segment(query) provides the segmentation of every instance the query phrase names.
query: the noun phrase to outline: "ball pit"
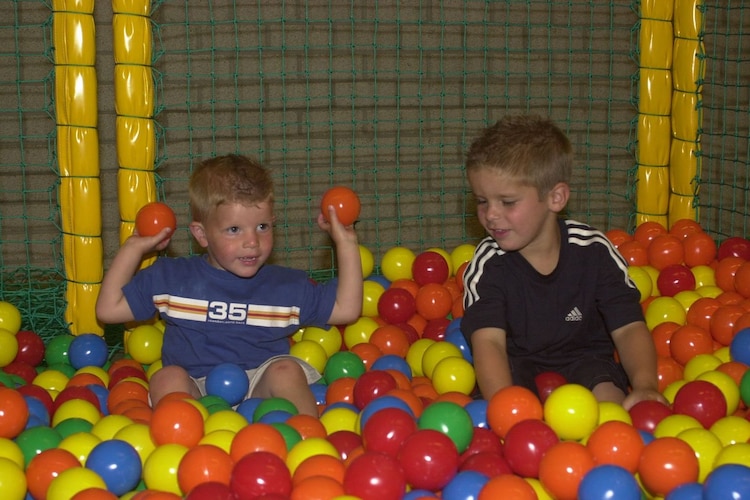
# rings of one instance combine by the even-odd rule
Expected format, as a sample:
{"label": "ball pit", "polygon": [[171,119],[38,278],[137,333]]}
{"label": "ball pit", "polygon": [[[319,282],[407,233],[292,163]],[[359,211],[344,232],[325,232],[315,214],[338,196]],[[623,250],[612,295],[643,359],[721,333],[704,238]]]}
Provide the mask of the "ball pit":
{"label": "ball pit", "polygon": [[732,237],[717,245],[695,224],[681,222],[668,231],[656,224],[641,224],[633,234],[614,230],[606,234],[631,264],[629,275],[641,294],[643,311],[658,354],[659,388],[670,405],[645,400],[626,410],[614,403],[597,402],[592,393],[552,372],[538,374],[537,393],[513,385],[487,400],[478,399],[470,349],[460,330],[461,274],[473,252],[473,245],[414,252],[401,246],[385,252],[378,266],[368,265],[362,319],[326,329],[302,328],[292,339],[292,354],[310,362],[324,377],[312,386],[320,411],[320,419],[298,414],[286,399],[245,399],[247,378],[234,366],[219,366],[207,382],[207,395],[197,401],[185,393],[172,395],[151,408],[148,396],[148,378],[159,368],[163,325],[142,325],[130,331],[124,344],[128,354],[110,357],[100,337],[60,335],[44,343],[36,333],[21,329],[21,319],[12,305],[0,302],[0,344],[5,358],[0,358],[0,492],[3,498],[234,498],[407,498],[499,498],[582,498],[729,498],[748,494],[750,455],[750,276],[750,242]]}

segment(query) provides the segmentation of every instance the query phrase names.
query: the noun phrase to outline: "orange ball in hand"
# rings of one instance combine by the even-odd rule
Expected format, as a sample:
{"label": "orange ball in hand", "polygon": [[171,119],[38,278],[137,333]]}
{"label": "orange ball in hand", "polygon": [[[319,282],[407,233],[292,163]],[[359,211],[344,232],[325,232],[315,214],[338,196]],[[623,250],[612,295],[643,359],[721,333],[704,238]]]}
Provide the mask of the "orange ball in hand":
{"label": "orange ball in hand", "polygon": [[354,223],[359,216],[361,208],[361,203],[357,194],[351,189],[345,186],[334,186],[325,192],[321,200],[321,210],[327,221],[328,217],[328,206],[334,206],[336,213],[339,220],[343,225],[348,226]]}
{"label": "orange ball in hand", "polygon": [[170,227],[173,234],[176,229],[176,217],[172,209],[164,203],[158,202],[152,202],[145,205],[138,211],[135,221],[135,228],[140,236],[153,236],[159,233],[165,227]]}

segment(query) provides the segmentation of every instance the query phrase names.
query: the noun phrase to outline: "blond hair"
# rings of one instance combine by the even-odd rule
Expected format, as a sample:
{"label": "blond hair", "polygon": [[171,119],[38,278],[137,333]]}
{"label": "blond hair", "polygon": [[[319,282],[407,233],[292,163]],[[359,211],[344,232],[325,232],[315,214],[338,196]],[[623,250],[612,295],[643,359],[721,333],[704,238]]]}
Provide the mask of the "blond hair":
{"label": "blond hair", "polygon": [[270,174],[259,162],[241,155],[230,154],[207,159],[200,163],[191,176],[189,184],[189,194],[193,220],[201,222],[217,207],[223,204],[234,203],[250,206],[266,201],[273,201],[273,182]]}
{"label": "blond hair", "polygon": [[550,120],[534,115],[510,115],[504,117],[486,129],[472,142],[467,153],[465,166],[468,172],[484,169],[491,169],[513,177],[525,184],[536,188],[540,196],[544,195],[560,182],[569,183],[572,173],[573,156],[570,142],[566,135]]}

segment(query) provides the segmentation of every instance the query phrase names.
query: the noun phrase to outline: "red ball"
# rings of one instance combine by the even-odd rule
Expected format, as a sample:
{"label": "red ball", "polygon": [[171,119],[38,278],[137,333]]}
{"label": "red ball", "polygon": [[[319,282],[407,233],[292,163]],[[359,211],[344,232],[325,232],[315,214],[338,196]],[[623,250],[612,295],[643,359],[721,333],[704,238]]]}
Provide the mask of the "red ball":
{"label": "red ball", "polygon": [[53,402],[52,412],[52,416],[64,402],[75,399],[84,400],[92,404],[96,408],[101,411],[100,401],[94,392],[86,386],[71,386],[63,388],[55,398]]}
{"label": "red ball", "polygon": [[402,288],[389,288],[383,292],[378,300],[377,308],[379,317],[390,324],[396,324],[405,323],[416,313],[416,300],[408,291]]}
{"label": "red ball", "polygon": [[220,482],[212,481],[214,482],[205,482],[198,485],[189,492],[185,498],[185,500],[236,500],[234,494],[229,486]]}
{"label": "red ball", "polygon": [[551,427],[540,419],[528,419],[517,423],[506,433],[503,451],[507,461],[513,472],[523,477],[538,478],[540,465],[542,458],[548,449],[559,442],[559,438]]}
{"label": "red ball", "polygon": [[513,472],[506,459],[501,453],[489,451],[486,451],[474,454],[462,462],[458,471],[465,471],[469,470],[481,473],[489,478],[498,476],[504,474],[512,474]]}
{"label": "red ball", "polygon": [[687,266],[680,264],[671,264],[663,268],[659,273],[657,279],[657,286],[661,295],[671,297],[682,291],[690,290],[694,290],[696,286],[695,276]]}
{"label": "red ball", "polygon": [[425,251],[416,256],[412,264],[412,275],[415,282],[421,286],[430,283],[435,283],[440,284],[445,283],[449,276],[450,270],[447,261],[440,253],[432,251]]}
{"label": "red ball", "polygon": [[543,372],[535,376],[535,384],[541,402],[544,403],[549,395],[558,387],[567,383],[567,381],[564,376],[556,372],[551,372]]}
{"label": "red ball", "polygon": [[750,260],[750,240],[736,236],[735,237],[731,237],[725,240],[718,246],[717,259],[721,260],[727,257],[738,257],[746,260]]}
{"label": "red ball", "polygon": [[503,455],[503,444],[499,437],[490,429],[486,427],[474,427],[472,437],[470,442],[466,449],[461,453],[460,458],[462,463],[470,457],[471,455],[483,452],[494,452]]}
{"label": "red ball", "polygon": [[653,433],[656,426],[662,420],[673,413],[669,407],[657,401],[649,400],[645,400],[637,403],[631,407],[628,413],[631,417],[632,425],[638,429],[651,433]]}
{"label": "red ball", "polygon": [[361,208],[361,203],[357,194],[351,189],[345,186],[334,186],[325,192],[321,200],[321,211],[325,218],[328,219],[328,207],[333,205],[337,217],[343,226],[348,226],[354,223],[358,219]]}
{"label": "red ball", "polygon": [[459,463],[459,455],[455,444],[447,435],[433,429],[419,429],[403,442],[399,455],[399,460],[405,472],[407,481],[414,489],[424,489],[435,491],[442,489],[457,474]]}
{"label": "red ball", "polygon": [[252,500],[269,495],[280,495],[286,499],[290,496],[292,488],[292,481],[291,474],[285,462],[278,456],[272,453],[263,451],[258,451],[246,455],[236,462],[231,474],[230,487],[237,500]]}
{"label": "red ball", "polygon": [[388,454],[379,452],[366,451],[353,460],[346,469],[343,484],[345,493],[365,500],[378,499],[391,499],[401,498],[406,491],[407,483],[404,471],[396,458]]}
{"label": "red ball", "polygon": [[337,450],[342,460],[346,460],[350,456],[353,451],[362,445],[362,439],[361,435],[353,431],[347,430],[339,430],[327,435],[326,438]]}
{"label": "red ball", "polygon": [[673,412],[676,414],[682,414],[690,416],[697,420],[707,429],[711,427],[715,422],[727,415],[727,401],[721,390],[715,385],[707,381],[701,380],[693,380],[680,387],[675,396],[673,404]]}
{"label": "red ball", "polygon": [[151,202],[143,206],[137,213],[135,221],[135,226],[136,230],[140,236],[153,236],[157,234],[165,227],[170,227],[173,234],[176,229],[176,217],[172,209],[164,203],[158,202]]}
{"label": "red ball", "polygon": [[12,375],[16,375],[22,379],[28,384],[32,384],[33,380],[36,378],[37,374],[35,367],[28,363],[16,360],[1,368],[4,372]]}
{"label": "red ball", "polygon": [[356,407],[361,410],[369,403],[375,399],[384,395],[391,390],[397,388],[397,383],[394,377],[389,373],[383,370],[371,370],[364,373],[358,377],[354,385],[353,392],[353,402]]}
{"label": "red ball", "polygon": [[448,325],[452,322],[446,317],[439,317],[441,318],[429,319],[427,322],[422,333],[422,338],[428,338],[437,341],[441,341],[445,340],[445,336]]}
{"label": "red ball", "polygon": [[366,451],[375,451],[384,453],[397,457],[403,441],[417,431],[417,424],[415,418],[405,410],[397,407],[386,407],[374,413],[367,419],[362,432],[362,442]]}
{"label": "red ball", "polygon": [[18,343],[18,353],[16,354],[15,361],[23,361],[35,367],[39,365],[43,361],[45,353],[45,347],[43,339],[39,335],[32,331],[21,330],[16,333],[16,339]]}

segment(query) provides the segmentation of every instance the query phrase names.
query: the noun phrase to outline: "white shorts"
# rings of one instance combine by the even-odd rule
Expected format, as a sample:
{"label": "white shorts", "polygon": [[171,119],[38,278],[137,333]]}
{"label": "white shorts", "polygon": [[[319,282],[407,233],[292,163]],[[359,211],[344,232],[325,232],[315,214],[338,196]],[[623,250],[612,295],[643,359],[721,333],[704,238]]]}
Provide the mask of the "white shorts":
{"label": "white shorts", "polygon": [[[302,368],[306,376],[308,384],[314,383],[322,378],[321,374],[311,365],[298,357],[290,355],[279,355],[270,358],[255,369],[245,370],[249,381],[249,387],[247,393],[243,399],[247,399],[251,397],[254,390],[267,368],[273,363],[282,359],[291,359],[298,363]],[[195,378],[191,377],[199,389],[202,396],[206,396],[206,377]]]}

